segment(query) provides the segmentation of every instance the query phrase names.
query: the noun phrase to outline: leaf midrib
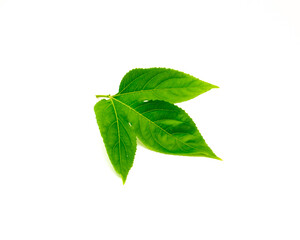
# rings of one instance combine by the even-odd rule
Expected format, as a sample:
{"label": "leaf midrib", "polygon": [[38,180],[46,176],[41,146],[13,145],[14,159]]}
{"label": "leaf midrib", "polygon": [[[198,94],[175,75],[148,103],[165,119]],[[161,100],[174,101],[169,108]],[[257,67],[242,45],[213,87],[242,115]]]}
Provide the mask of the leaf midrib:
{"label": "leaf midrib", "polygon": [[156,126],[163,131],[169,135],[173,137],[177,140],[185,145],[194,149],[200,150],[199,149],[188,144],[182,141],[178,138],[168,132],[162,128],[154,122],[150,120],[150,119],[146,117],[142,114],[137,111],[136,110],[125,103],[113,97],[110,98],[113,99],[119,102],[130,109],[131,110],[133,111],[144,118],[148,120],[148,121]]}
{"label": "leaf midrib", "polygon": [[149,89],[136,91],[123,93],[117,94],[112,97],[116,97],[124,95],[133,94],[141,93],[149,91],[161,91],[165,90],[178,89],[190,89],[190,88],[194,89],[196,87],[172,87],[174,88],[169,88],[153,89]]}
{"label": "leaf midrib", "polygon": [[111,99],[112,106],[113,106],[116,118],[117,125],[118,135],[119,150],[119,154],[120,168],[120,173],[122,168],[121,165],[121,147],[120,143],[121,141],[120,134],[119,121],[117,112],[114,104],[113,99]]}

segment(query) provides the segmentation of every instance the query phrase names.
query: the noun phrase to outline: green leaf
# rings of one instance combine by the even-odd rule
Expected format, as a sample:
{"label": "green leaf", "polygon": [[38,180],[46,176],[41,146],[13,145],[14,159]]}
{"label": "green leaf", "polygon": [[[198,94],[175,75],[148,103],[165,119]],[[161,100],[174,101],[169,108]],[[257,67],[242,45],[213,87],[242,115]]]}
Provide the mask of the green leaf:
{"label": "green leaf", "polygon": [[96,97],[106,97],[110,100],[102,100],[97,103],[94,108],[96,115],[97,121],[108,155],[113,166],[117,173],[121,175],[124,184],[125,183],[128,173],[133,164],[136,148],[136,137],[138,137],[145,146],[154,151],[168,154],[190,156],[199,156],[212,158],[220,160],[213,152],[202,137],[195,124],[185,111],[173,104],[173,103],[185,101],[195,97],[217,86],[207,83],[185,73],[170,69],[162,68],[151,68],[147,69],[134,69],[127,73],[122,80],[119,89],[119,93],[113,96],[109,95],[96,95]]}
{"label": "green leaf", "polygon": [[163,153],[176,155],[195,156],[202,156],[222,160],[216,156],[208,146],[201,135],[193,121],[184,110],[170,103],[162,101],[151,101],[139,103],[137,102],[129,105],[115,98],[116,105],[118,109],[122,109],[122,115],[127,116],[128,120],[134,128],[137,136],[145,146],[152,150]]}
{"label": "green leaf", "polygon": [[130,71],[123,77],[119,87],[119,93],[114,96],[116,98],[128,102],[138,100],[161,100],[173,103],[183,102],[193,98],[213,88],[218,88],[217,86],[207,83],[187,74],[176,70],[163,68],[154,68],[142,69],[138,68]]}
{"label": "green leaf", "polygon": [[118,111],[112,99],[108,100],[102,100],[97,103],[94,108],[98,125],[110,160],[116,172],[121,175],[124,184],[125,183],[128,173],[133,164],[134,157],[136,150],[136,137],[133,130],[125,120],[118,113]]}

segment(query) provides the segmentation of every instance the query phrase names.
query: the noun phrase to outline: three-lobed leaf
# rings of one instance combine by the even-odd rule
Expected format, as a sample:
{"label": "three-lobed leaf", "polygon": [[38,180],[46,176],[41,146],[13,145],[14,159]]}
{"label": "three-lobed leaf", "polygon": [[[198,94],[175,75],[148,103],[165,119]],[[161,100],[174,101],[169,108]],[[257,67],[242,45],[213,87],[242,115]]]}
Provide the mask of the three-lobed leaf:
{"label": "three-lobed leaf", "polygon": [[120,174],[125,184],[125,182],[129,171],[132,166],[136,149],[136,136],[148,148],[154,151],[169,154],[191,156],[199,156],[208,157],[221,160],[213,152],[206,143],[197,128],[195,124],[185,111],[173,104],[191,99],[217,86],[207,83],[185,73],[171,69],[161,68],[150,68],[148,69],[134,69],[128,72],[123,78],[120,84],[119,91],[116,95],[112,96],[108,95],[98,95],[98,97],[108,97],[110,100],[101,100],[95,106],[95,111],[98,125],[110,160],[116,172]]}

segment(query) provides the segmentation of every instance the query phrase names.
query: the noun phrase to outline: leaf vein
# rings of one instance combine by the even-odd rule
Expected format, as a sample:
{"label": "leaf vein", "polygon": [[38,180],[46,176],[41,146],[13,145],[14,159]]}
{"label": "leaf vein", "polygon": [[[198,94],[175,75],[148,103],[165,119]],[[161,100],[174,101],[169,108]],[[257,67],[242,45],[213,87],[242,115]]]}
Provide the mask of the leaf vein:
{"label": "leaf vein", "polygon": [[170,88],[164,88],[160,89],[154,88],[156,89],[150,89],[135,91],[130,92],[122,93],[121,92],[114,95],[113,97],[115,97],[131,94],[144,93],[142,92],[153,91],[155,93],[157,91],[171,90],[178,89],[186,89],[186,90],[190,89],[194,89],[196,87],[174,87]]}
{"label": "leaf vein", "polygon": [[132,108],[126,104],[119,100],[114,98],[114,99],[130,109],[138,114],[149,121],[156,126],[161,130],[171,136],[178,140],[179,142],[183,143],[183,144],[188,146],[194,149],[198,149],[198,148],[191,146],[188,144],[182,141],[178,138],[172,134],[168,132],[155,123],[151,120],[139,112],[137,111],[133,108]]}
{"label": "leaf vein", "polygon": [[183,78],[184,80],[184,77],[174,77],[172,78],[173,77],[165,79],[164,80],[154,87],[154,89],[157,89],[157,87],[166,81],[176,79]]}
{"label": "leaf vein", "polygon": [[162,71],[164,72],[160,72],[151,77],[149,80],[147,80],[143,87],[142,86],[141,90],[144,90],[147,84],[154,78],[160,74],[161,74],[167,71]]}
{"label": "leaf vein", "polygon": [[140,77],[146,74],[148,72],[146,72],[142,73],[142,74],[138,76],[129,83],[126,87],[122,89],[119,93],[121,93],[126,89],[135,81]]}
{"label": "leaf vein", "polygon": [[119,122],[117,112],[114,104],[113,99],[111,99],[112,105],[113,106],[116,118],[118,132],[118,136],[119,150],[119,155],[120,169],[121,167],[121,156],[120,141],[121,141],[120,134]]}

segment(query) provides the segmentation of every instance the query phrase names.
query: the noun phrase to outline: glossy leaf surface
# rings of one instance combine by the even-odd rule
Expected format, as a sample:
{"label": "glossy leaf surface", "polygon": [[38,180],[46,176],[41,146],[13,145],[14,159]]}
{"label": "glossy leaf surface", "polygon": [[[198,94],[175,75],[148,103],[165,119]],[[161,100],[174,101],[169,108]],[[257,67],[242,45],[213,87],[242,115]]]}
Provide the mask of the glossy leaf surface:
{"label": "glossy leaf surface", "polygon": [[128,173],[132,166],[136,150],[136,137],[138,137],[145,146],[151,150],[167,154],[190,156],[199,156],[212,158],[220,160],[213,152],[202,137],[195,124],[185,111],[172,103],[185,101],[195,97],[217,86],[205,82],[182,72],[170,69],[162,68],[150,68],[148,69],[134,69],[127,73],[122,80],[119,89],[119,93],[113,96],[109,95],[97,95],[97,97],[106,97],[110,100],[102,100],[95,104],[95,110],[97,121],[109,158],[116,172],[120,174],[125,184]]}
{"label": "glossy leaf surface", "polygon": [[118,100],[114,100],[118,109],[124,108],[122,113],[127,115],[128,119],[134,128],[137,136],[145,146],[152,150],[159,152],[168,154],[192,156],[201,156],[219,159],[208,146],[201,135],[193,121],[184,110],[170,103],[162,101],[151,101],[129,105]]}
{"label": "glossy leaf surface", "polygon": [[209,83],[200,80],[190,75],[176,70],[164,68],[157,68],[139,69],[140,68],[129,71],[123,78],[119,87],[119,93],[114,96],[116,98],[126,102],[141,100],[161,100],[173,103],[183,102],[193,98],[213,88],[218,88],[218,87]]}
{"label": "glossy leaf surface", "polygon": [[117,110],[114,104],[113,100],[101,100],[96,104],[94,108],[98,125],[106,148],[109,158],[116,172],[121,175],[124,183],[125,183],[128,173],[133,164],[134,157],[136,150],[136,137],[133,130],[125,120],[119,115]]}

